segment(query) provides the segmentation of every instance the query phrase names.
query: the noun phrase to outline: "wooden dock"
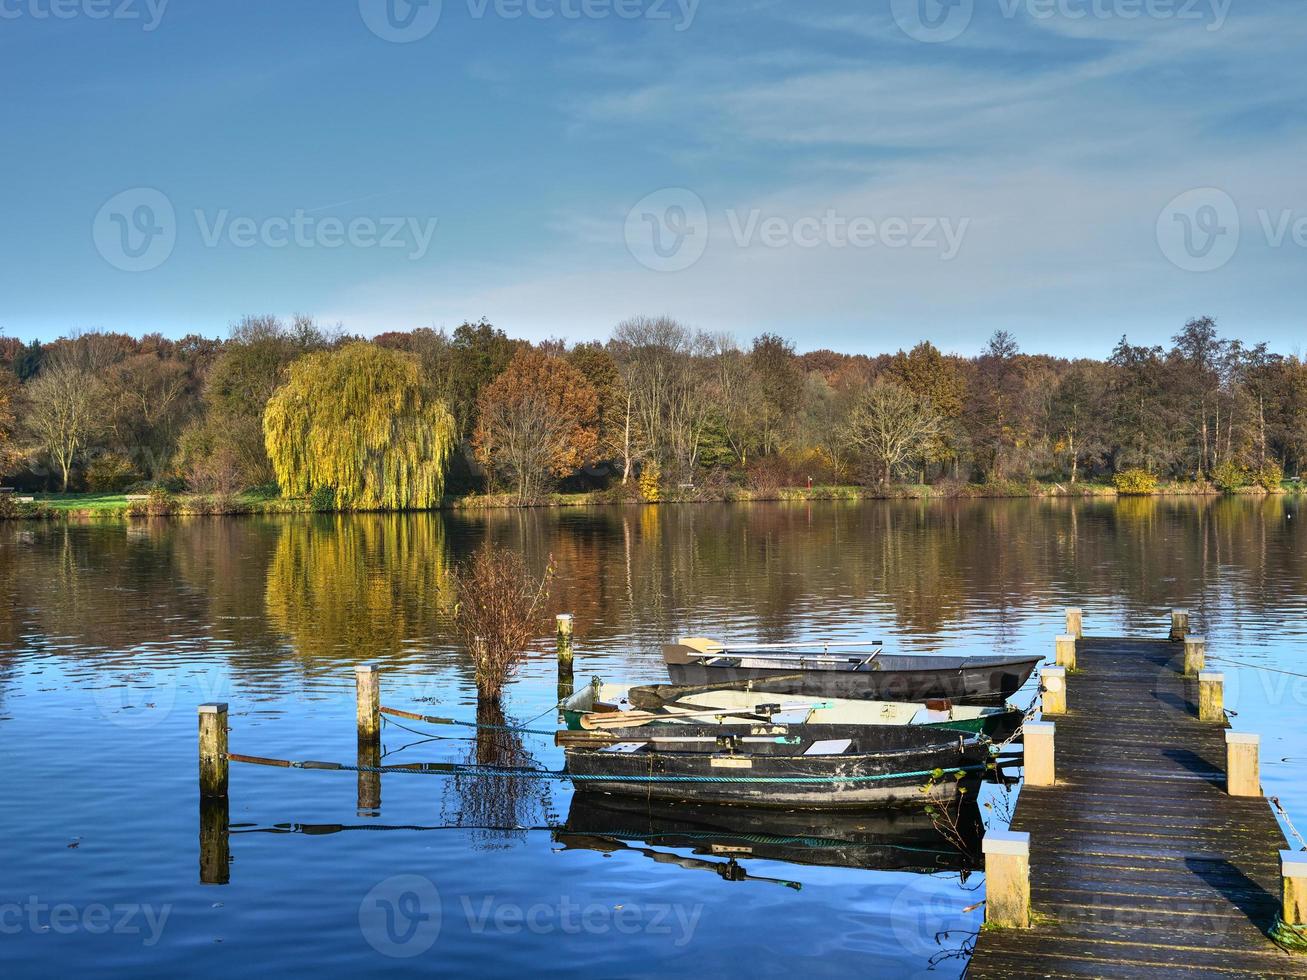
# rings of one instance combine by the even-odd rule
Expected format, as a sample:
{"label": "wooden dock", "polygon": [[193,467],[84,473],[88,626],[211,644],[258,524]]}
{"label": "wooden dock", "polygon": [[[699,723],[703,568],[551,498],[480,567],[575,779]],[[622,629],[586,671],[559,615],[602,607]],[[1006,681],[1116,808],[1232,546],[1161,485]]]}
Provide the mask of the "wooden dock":
{"label": "wooden dock", "polygon": [[1044,718],[1055,723],[1055,785],[1022,787],[1010,829],[1029,834],[1029,929],[987,926],[979,935],[968,978],[1055,977],[1307,977],[1307,956],[1285,952],[1268,937],[1281,906],[1280,851],[1288,846],[1268,802],[1260,797],[1236,797],[1226,793],[1226,723],[1198,720],[1198,680],[1182,676],[1184,644],[1162,640],[1083,638],[1076,645],[1076,670],[1067,673],[1067,713]]}

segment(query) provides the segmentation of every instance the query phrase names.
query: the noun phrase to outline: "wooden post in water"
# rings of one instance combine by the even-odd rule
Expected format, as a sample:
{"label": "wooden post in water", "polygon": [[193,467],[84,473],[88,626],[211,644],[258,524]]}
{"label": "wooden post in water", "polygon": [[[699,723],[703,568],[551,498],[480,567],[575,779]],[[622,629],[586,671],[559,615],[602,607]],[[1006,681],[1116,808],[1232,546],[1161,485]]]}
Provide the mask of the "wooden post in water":
{"label": "wooden post in water", "polygon": [[1055,664],[1073,672],[1076,668],[1076,638],[1073,634],[1056,636],[1055,643]]}
{"label": "wooden post in water", "polygon": [[986,832],[982,842],[986,880],[985,923],[989,926],[1008,928],[1028,928],[1030,924],[1030,886],[1029,865],[1030,833],[992,830]]}
{"label": "wooden post in water", "polygon": [[229,798],[206,798],[202,796],[200,802],[199,829],[200,859],[200,880],[202,884],[228,884],[230,879],[229,812]]}
{"label": "wooden post in water", "polygon": [[1184,675],[1189,676],[1196,676],[1205,668],[1205,638],[1196,636],[1185,636],[1184,641]]}
{"label": "wooden post in water", "polygon": [[1065,714],[1067,707],[1066,668],[1058,666],[1046,666],[1041,669],[1040,675],[1042,695],[1042,712],[1046,715],[1058,715]]}
{"label": "wooden post in water", "polygon": [[380,773],[363,771],[365,767],[375,767],[380,765],[380,732],[381,728],[379,670],[376,665],[355,666],[356,684],[357,765],[357,813],[359,817],[376,816],[380,809],[381,784]]}
{"label": "wooden post in water", "polygon": [[1171,623],[1170,638],[1172,642],[1183,640],[1187,634],[1189,623],[1189,615],[1188,610],[1182,609],[1173,609],[1171,613]]}
{"label": "wooden post in water", "polygon": [[1224,675],[1220,672],[1203,670],[1198,673],[1199,691],[1199,720],[1206,722],[1225,722],[1223,701],[1223,687]]}
{"label": "wooden post in water", "polygon": [[1225,737],[1227,752],[1227,792],[1232,796],[1261,797],[1259,765],[1259,750],[1260,736],[1256,734],[1226,730]]}
{"label": "wooden post in water", "polygon": [[376,665],[355,666],[356,682],[356,713],[358,737],[360,743],[378,741],[380,734],[380,712],[379,671]]}
{"label": "wooden post in water", "polygon": [[201,798],[222,799],[228,797],[228,750],[227,721],[228,705],[224,703],[208,703],[198,706],[199,726],[199,778]]}
{"label": "wooden post in water", "polygon": [[1024,759],[1025,781],[1027,785],[1043,787],[1055,785],[1056,779],[1055,754],[1055,723],[1042,722],[1026,722],[1023,727]]}
{"label": "wooden post in water", "polygon": [[558,702],[564,701],[572,695],[574,688],[573,659],[573,642],[574,616],[568,612],[556,615],[556,629],[558,676]]}
{"label": "wooden post in water", "polygon": [[1081,608],[1066,608],[1066,634],[1074,636],[1077,640],[1083,638],[1083,613]]}
{"label": "wooden post in water", "polygon": [[1286,850],[1280,850],[1280,857],[1282,888],[1282,907],[1279,917],[1286,926],[1300,927],[1307,926],[1307,852]]}

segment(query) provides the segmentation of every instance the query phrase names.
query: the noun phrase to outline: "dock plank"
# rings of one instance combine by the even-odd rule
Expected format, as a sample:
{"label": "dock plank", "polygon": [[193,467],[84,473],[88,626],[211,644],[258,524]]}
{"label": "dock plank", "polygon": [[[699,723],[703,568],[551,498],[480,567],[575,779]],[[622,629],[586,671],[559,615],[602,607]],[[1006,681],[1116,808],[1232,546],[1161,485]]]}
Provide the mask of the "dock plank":
{"label": "dock plank", "polygon": [[1307,977],[1307,957],[1287,953],[1268,938],[1280,905],[1278,852],[1287,845],[1266,800],[1229,797],[1225,791],[1225,726],[1197,721],[1197,682],[1180,674],[1184,645],[1163,640],[1084,638],[1077,643],[1078,670],[1068,675],[1068,714],[1056,716],[1057,786],[1022,788],[1010,827],[1031,833],[1031,904],[1038,922],[1028,930],[983,929],[968,967],[968,978],[1051,977]]}

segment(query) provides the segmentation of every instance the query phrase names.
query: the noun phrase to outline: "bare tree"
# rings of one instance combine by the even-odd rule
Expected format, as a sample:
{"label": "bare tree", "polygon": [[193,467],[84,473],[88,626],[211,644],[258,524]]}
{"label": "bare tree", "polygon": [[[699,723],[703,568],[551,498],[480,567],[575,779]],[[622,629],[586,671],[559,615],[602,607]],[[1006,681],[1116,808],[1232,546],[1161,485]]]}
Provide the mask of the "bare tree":
{"label": "bare tree", "polygon": [[868,388],[857,401],[850,416],[848,426],[848,440],[854,448],[877,466],[879,482],[883,485],[889,482],[895,470],[922,455],[932,439],[939,437],[941,426],[939,414],[929,399],[915,394],[889,380],[881,378]]}
{"label": "bare tree", "polygon": [[96,377],[80,365],[76,356],[60,352],[51,359],[27,388],[28,402],[27,425],[35,439],[62,475],[62,492],[67,492],[72,468],[101,428],[100,395],[101,386]]}

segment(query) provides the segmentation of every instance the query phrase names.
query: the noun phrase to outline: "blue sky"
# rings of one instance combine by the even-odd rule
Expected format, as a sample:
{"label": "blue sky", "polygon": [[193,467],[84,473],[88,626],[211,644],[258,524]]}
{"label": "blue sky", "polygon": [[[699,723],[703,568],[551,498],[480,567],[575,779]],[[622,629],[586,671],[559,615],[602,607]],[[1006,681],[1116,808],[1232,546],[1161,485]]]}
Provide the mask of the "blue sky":
{"label": "blue sky", "polygon": [[85,329],[221,334],[244,313],[305,313],[361,334],[487,318],[516,337],[600,338],[630,314],[669,314],[705,330],[788,335],[801,349],[890,350],[925,339],[970,354],[998,327],[1013,331],[1025,350],[1104,356],[1123,332],[1136,342],[1164,342],[1191,315],[1216,315],[1227,335],[1300,350],[1307,263],[1307,82],[1301,68],[1307,25],[1300,0],[444,0],[411,7],[406,0],[0,0],[0,76],[5,82],[0,231],[0,332],[30,340]]}

